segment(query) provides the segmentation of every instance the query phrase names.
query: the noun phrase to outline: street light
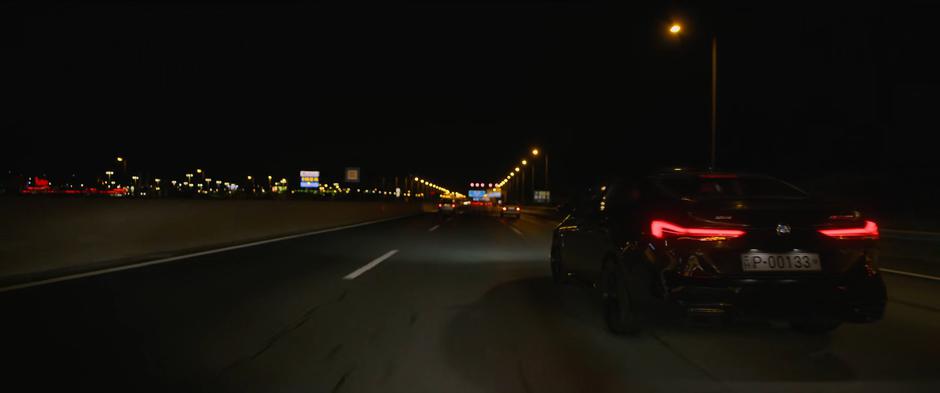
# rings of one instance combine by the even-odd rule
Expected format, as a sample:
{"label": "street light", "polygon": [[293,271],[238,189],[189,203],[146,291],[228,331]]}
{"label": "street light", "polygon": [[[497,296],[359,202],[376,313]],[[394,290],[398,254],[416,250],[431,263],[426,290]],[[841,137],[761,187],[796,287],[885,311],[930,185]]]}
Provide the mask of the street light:
{"label": "street light", "polygon": [[540,152],[537,148],[534,148],[532,151],[532,155],[534,156],[538,156]]}
{"label": "street light", "polygon": [[[717,127],[717,76],[718,56],[717,35],[713,32],[711,36],[711,108],[710,127],[711,135],[710,158],[709,165],[712,170],[716,167],[716,149]],[[682,32],[682,25],[676,22],[670,26],[669,31],[672,35],[677,35]]]}
{"label": "street light", "polygon": [[116,161],[121,165],[122,169],[122,173],[125,177],[126,176],[127,172],[127,164],[126,160],[123,157],[119,156],[117,158],[116,156]]}

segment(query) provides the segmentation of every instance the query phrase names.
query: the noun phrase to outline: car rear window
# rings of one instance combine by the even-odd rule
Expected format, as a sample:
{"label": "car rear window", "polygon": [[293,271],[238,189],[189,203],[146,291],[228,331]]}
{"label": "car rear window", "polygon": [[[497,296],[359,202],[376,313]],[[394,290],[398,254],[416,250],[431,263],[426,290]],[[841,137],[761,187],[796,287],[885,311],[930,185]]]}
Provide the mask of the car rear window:
{"label": "car rear window", "polygon": [[719,176],[699,176],[666,177],[657,181],[666,192],[677,196],[697,199],[706,198],[803,198],[807,196],[804,192],[791,185],[780,180],[768,177],[723,175]]}

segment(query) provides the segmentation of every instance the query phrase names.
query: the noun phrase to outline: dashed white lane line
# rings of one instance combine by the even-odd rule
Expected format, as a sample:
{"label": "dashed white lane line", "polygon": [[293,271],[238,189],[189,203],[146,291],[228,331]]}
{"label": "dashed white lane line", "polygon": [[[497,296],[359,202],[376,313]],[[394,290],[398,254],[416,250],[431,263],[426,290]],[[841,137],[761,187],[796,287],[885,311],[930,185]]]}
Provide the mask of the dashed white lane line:
{"label": "dashed white lane line", "polygon": [[515,233],[521,237],[525,237],[522,232],[518,229],[512,226],[509,226],[509,228],[515,232]]}
{"label": "dashed white lane line", "polygon": [[288,240],[341,231],[405,218],[414,215],[405,215],[396,217],[375,220],[354,224],[320,230],[247,243],[215,249],[149,261],[82,273],[19,284],[0,288],[0,292],[10,291],[83,278],[90,277],[134,269],[181,260],[220,253]]}
{"label": "dashed white lane line", "polygon": [[435,225],[429,229],[428,232],[432,232],[436,230],[441,226],[439,225]]}
{"label": "dashed white lane line", "polygon": [[880,271],[894,274],[912,277],[930,280],[936,281],[940,281],[940,277],[927,275],[896,270],[883,268],[879,268]]}
{"label": "dashed white lane line", "polygon": [[370,262],[349,274],[344,277],[344,280],[352,280],[358,277],[394,255],[400,251],[398,250],[392,250],[388,252]]}

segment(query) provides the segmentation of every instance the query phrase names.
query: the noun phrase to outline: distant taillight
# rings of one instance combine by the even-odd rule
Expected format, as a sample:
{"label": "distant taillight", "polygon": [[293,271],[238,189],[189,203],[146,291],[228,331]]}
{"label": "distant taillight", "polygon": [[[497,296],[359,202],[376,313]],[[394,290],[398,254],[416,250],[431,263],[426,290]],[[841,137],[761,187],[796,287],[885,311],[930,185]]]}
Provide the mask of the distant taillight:
{"label": "distant taillight", "polygon": [[651,233],[654,238],[661,239],[677,237],[697,238],[701,240],[721,240],[743,236],[746,232],[742,230],[730,229],[708,228],[687,228],[666,221],[658,220],[654,220],[651,224]]}
{"label": "distant taillight", "polygon": [[842,239],[876,239],[880,236],[878,227],[876,223],[872,221],[865,221],[864,227],[852,228],[822,229],[818,231],[823,234],[830,237]]}
{"label": "distant taillight", "polygon": [[443,205],[439,203],[438,206],[439,208],[443,207]]}

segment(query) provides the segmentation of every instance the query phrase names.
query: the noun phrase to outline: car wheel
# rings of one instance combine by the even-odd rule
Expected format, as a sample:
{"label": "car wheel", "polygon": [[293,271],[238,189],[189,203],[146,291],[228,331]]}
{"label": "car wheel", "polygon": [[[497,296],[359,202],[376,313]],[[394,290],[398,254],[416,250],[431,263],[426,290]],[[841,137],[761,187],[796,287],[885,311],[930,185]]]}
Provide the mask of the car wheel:
{"label": "car wheel", "polygon": [[605,266],[604,281],[605,279],[604,303],[605,301],[604,309],[605,319],[608,329],[613,333],[617,335],[632,335],[638,333],[641,327],[633,302],[631,298],[629,288],[627,288],[625,275],[615,262],[607,262]]}
{"label": "car wheel", "polygon": [[554,283],[560,285],[564,285],[569,283],[569,278],[563,264],[561,257],[561,250],[557,239],[553,240],[553,241],[550,259],[550,263],[552,278]]}
{"label": "car wheel", "polygon": [[817,317],[807,317],[809,318],[798,319],[791,321],[790,325],[793,330],[804,334],[815,335],[821,335],[829,333],[839,327],[843,322],[835,318]]}

